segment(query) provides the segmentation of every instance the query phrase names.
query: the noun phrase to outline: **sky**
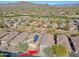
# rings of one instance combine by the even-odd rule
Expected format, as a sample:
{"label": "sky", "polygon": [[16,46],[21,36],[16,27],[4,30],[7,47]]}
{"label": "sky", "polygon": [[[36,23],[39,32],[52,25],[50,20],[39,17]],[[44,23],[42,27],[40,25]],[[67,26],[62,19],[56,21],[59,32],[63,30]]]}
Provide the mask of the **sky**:
{"label": "sky", "polygon": [[31,3],[43,4],[55,5],[58,4],[66,4],[69,3],[67,4],[72,3],[79,3],[79,1],[38,1],[40,2],[36,1]]}
{"label": "sky", "polygon": [[[56,5],[59,4],[57,5],[66,4],[70,4],[75,3],[79,3],[79,1],[28,1],[30,2],[38,4],[47,4],[52,5]],[[19,1],[0,1],[0,4],[13,3],[17,2]]]}

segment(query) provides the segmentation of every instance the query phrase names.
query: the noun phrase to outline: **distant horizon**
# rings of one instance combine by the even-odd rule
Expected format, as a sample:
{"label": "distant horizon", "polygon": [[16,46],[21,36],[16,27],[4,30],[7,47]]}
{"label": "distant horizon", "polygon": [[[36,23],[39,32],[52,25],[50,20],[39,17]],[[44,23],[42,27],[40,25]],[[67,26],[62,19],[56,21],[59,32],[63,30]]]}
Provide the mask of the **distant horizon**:
{"label": "distant horizon", "polygon": [[[26,1],[24,2],[29,2],[37,4],[42,4],[55,5],[59,5],[66,4],[70,4],[79,3],[79,1]],[[21,1],[0,1],[0,5],[1,4],[14,3],[19,2]]]}

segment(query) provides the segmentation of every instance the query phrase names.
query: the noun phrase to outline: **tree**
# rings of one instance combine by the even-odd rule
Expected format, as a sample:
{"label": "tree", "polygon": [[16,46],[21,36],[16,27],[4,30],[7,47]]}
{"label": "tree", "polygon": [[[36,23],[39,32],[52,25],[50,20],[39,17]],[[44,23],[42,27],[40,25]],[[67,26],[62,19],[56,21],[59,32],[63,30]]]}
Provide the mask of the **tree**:
{"label": "tree", "polygon": [[0,57],[4,57],[4,53],[0,53]]}
{"label": "tree", "polygon": [[20,52],[26,52],[28,48],[28,44],[26,43],[22,43],[24,44],[20,44],[18,47]]}
{"label": "tree", "polygon": [[43,49],[43,53],[44,52],[46,56],[52,57],[53,55],[51,48],[52,47],[47,47]]}
{"label": "tree", "polygon": [[43,51],[46,55],[51,57],[54,56],[60,56],[58,57],[63,56],[69,56],[69,52],[64,46],[58,45],[54,45],[51,47],[45,48]]}
{"label": "tree", "polygon": [[69,54],[69,53],[66,47],[59,45],[53,45],[51,49],[53,54],[56,56],[68,56]]}
{"label": "tree", "polygon": [[7,27],[5,23],[1,22],[0,23],[0,28],[6,28]]}

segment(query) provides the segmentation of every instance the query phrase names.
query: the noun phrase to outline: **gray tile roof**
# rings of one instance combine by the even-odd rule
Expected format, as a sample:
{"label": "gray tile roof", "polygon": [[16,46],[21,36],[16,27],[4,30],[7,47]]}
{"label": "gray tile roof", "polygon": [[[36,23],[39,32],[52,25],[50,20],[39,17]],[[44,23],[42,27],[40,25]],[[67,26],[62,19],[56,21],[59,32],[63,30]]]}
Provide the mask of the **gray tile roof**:
{"label": "gray tile roof", "polygon": [[12,40],[11,39],[10,44],[15,43],[13,44],[18,44],[24,42],[24,41],[28,35],[28,33],[27,32],[23,32],[17,36]]}
{"label": "gray tile roof", "polygon": [[16,35],[20,32],[11,32],[2,38],[0,39],[3,41],[9,42],[7,41],[9,41],[16,36],[18,36]]}
{"label": "gray tile roof", "polygon": [[73,43],[76,50],[77,51],[79,52],[79,37],[72,37],[71,39]]}
{"label": "gray tile roof", "polygon": [[7,34],[7,32],[0,32],[0,41],[1,39],[1,38]]}

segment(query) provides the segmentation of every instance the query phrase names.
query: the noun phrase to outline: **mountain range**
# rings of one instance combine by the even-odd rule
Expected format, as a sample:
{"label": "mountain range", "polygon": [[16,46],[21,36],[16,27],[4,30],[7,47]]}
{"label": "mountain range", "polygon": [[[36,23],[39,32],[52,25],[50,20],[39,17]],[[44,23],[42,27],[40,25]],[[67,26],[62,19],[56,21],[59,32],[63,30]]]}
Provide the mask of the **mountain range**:
{"label": "mountain range", "polygon": [[1,4],[0,3],[0,7],[30,7],[39,8],[44,7],[42,8],[47,8],[52,6],[53,7],[78,7],[79,5],[79,3],[66,4],[57,5],[53,5],[43,4],[37,4],[29,2],[24,1],[20,1],[20,2],[13,3]]}

